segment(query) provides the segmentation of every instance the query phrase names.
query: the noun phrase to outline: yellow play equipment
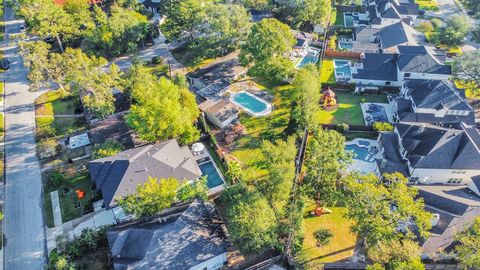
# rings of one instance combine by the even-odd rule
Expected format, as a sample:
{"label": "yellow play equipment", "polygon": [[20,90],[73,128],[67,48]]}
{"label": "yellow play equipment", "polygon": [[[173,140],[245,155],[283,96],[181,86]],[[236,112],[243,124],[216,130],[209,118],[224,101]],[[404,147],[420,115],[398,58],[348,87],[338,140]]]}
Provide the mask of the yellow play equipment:
{"label": "yellow play equipment", "polygon": [[337,102],[335,93],[329,88],[327,89],[322,91],[322,96],[320,101],[324,109],[325,108],[335,106]]}

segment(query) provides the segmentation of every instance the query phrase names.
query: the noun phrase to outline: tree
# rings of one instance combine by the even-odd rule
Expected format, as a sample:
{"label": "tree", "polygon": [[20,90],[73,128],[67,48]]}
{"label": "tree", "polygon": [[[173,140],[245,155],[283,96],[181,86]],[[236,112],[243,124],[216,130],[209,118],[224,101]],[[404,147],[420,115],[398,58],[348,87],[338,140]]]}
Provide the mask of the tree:
{"label": "tree", "polygon": [[453,15],[449,17],[446,23],[446,27],[441,31],[441,43],[451,47],[454,47],[462,45],[464,39],[470,31],[471,27],[471,23],[468,17],[469,16]]}
{"label": "tree", "polygon": [[232,3],[243,5],[246,9],[261,10],[266,10],[268,9],[270,5],[269,0],[233,0]]}
{"label": "tree", "polygon": [[278,81],[286,78],[290,75],[293,69],[293,63],[289,60],[287,56],[295,44],[295,39],[288,26],[275,19],[265,19],[254,25],[245,43],[241,48],[240,56],[239,57],[242,64],[246,66],[251,66],[249,72],[254,76],[258,76]]}
{"label": "tree", "polygon": [[92,154],[92,159],[97,159],[111,156],[115,155],[124,150],[124,146],[120,143],[114,140],[107,140],[106,142],[94,148]]}
{"label": "tree", "polygon": [[55,38],[62,53],[64,50],[62,39],[68,39],[80,35],[81,27],[86,27],[86,24],[89,20],[88,5],[80,4],[79,0],[67,0],[64,6],[56,4],[54,1],[46,0],[22,0],[18,2],[20,7],[19,11],[21,15],[26,21],[29,26],[29,31],[33,34],[37,35],[43,38],[51,37]]}
{"label": "tree", "polygon": [[425,269],[420,257],[419,258],[420,248],[417,243],[411,240],[404,240],[400,241],[396,240],[388,240],[386,241],[380,242],[374,246],[368,249],[367,253],[369,258],[383,269],[392,270],[421,270]]}
{"label": "tree", "polygon": [[205,201],[206,200],[208,199],[208,194],[207,177],[203,176],[201,179],[186,183],[179,188],[176,195],[178,200],[183,201],[188,201],[192,200],[196,198],[199,198]]}
{"label": "tree", "polygon": [[239,182],[242,178],[243,177],[242,168],[239,162],[235,161],[229,161],[228,164],[228,169],[226,174],[229,179],[234,183],[235,183]]}
{"label": "tree", "polygon": [[391,243],[388,241],[397,241],[414,240],[416,237],[414,230],[422,237],[427,237],[430,227],[431,214],[424,210],[424,205],[423,200],[417,198],[418,189],[407,185],[407,179],[399,173],[393,174],[385,174],[382,180],[378,179],[375,175],[359,175],[353,174],[344,179],[346,198],[346,203],[349,210],[346,217],[356,222],[352,229],[360,235],[365,241],[368,248],[378,247],[379,243]]}
{"label": "tree", "polygon": [[94,6],[94,15],[93,15],[96,26],[86,37],[82,45],[87,51],[96,55],[109,56],[116,56],[122,53],[129,52],[133,52],[137,50],[139,44],[145,40],[150,27],[147,18],[143,15],[135,11],[124,8],[114,4],[111,8],[111,13],[109,17],[99,6]]}
{"label": "tree", "polygon": [[296,121],[303,127],[313,125],[316,121],[316,117],[319,110],[319,105],[321,97],[320,88],[320,78],[318,70],[314,64],[305,65],[300,71],[298,71],[293,82],[294,90],[293,100],[295,104],[292,114]]}
{"label": "tree", "polygon": [[329,229],[320,229],[314,232],[314,236],[317,242],[317,246],[323,246],[328,244],[333,236],[333,235]]}
{"label": "tree", "polygon": [[147,73],[143,68],[139,67],[133,69],[127,78],[129,87],[134,103],[131,107],[130,112],[126,117],[127,124],[143,139],[152,142],[156,140],[162,140],[172,138],[179,138],[181,143],[187,144],[196,141],[199,136],[199,132],[194,125],[200,114],[193,94],[186,88],[176,85],[171,81],[165,78],[159,78]]}
{"label": "tree", "polygon": [[208,6],[210,1],[186,0],[178,0],[164,5],[166,12],[166,19],[161,28],[166,37],[172,39],[176,39],[180,38],[183,32],[187,32],[189,35],[191,43],[194,41],[194,35],[196,31],[200,30],[206,16],[205,7]]}
{"label": "tree", "polygon": [[289,200],[295,174],[295,160],[296,154],[295,137],[289,137],[286,141],[278,140],[273,143],[265,140],[262,143],[262,153],[265,158],[264,165],[265,168],[268,173],[266,178],[259,183],[259,190],[269,203],[279,217],[283,217],[285,212],[285,208]]}
{"label": "tree", "polygon": [[452,72],[455,79],[467,83],[472,83],[471,87],[469,87],[473,95],[477,95],[480,94],[479,85],[480,87],[480,67],[478,64],[480,61],[480,51],[476,50],[472,50],[474,51],[466,52],[460,56],[455,59],[452,66]]}
{"label": "tree", "polygon": [[288,22],[293,28],[298,28],[304,24],[308,24],[313,25],[319,24],[325,27],[328,20],[332,11],[332,5],[331,0],[280,0],[275,2],[279,10],[279,17],[284,21]]}
{"label": "tree", "polygon": [[225,190],[220,197],[226,207],[226,213],[228,229],[231,236],[231,240],[239,247],[241,251],[248,254],[263,251],[264,249],[273,247],[277,245],[277,241],[275,231],[277,226],[274,212],[273,211],[265,198],[255,191],[250,191],[243,185],[239,184]]}
{"label": "tree", "polygon": [[433,29],[435,29],[433,24],[431,24],[433,23],[429,21],[425,21],[420,23],[419,22],[418,29],[419,31],[424,32],[431,32],[435,30]]}
{"label": "tree", "polygon": [[136,193],[122,198],[118,199],[118,204],[128,213],[133,214],[137,217],[151,216],[160,212],[164,209],[170,208],[175,199],[178,186],[178,180],[174,178],[160,179],[149,177],[148,182],[142,185],[137,186]]}
{"label": "tree", "polygon": [[351,158],[349,153],[344,150],[345,139],[339,132],[332,130],[324,130],[319,127],[315,128],[307,146],[307,151],[305,161],[305,165],[307,169],[307,174],[304,181],[308,188],[309,195],[317,200],[317,204],[331,204],[335,202],[340,195],[339,186],[340,185],[341,173],[345,169]]}
{"label": "tree", "polygon": [[459,260],[462,266],[466,269],[480,269],[480,218],[476,218],[474,222],[471,227],[460,233],[456,237],[460,244],[455,248],[454,253]]}

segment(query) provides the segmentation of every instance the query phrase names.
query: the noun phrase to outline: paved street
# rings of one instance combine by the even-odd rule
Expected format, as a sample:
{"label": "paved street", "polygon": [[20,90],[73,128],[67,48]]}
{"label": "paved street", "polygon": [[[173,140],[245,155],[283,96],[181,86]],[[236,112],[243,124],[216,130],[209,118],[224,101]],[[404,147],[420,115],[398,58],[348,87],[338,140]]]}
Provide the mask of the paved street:
{"label": "paved street", "polygon": [[[45,228],[43,215],[41,175],[39,162],[36,156],[35,139],[34,141],[35,117],[33,102],[38,93],[32,93],[28,91],[27,71],[23,65],[21,57],[17,54],[17,47],[4,47],[6,56],[11,62],[11,68],[4,73],[5,79],[5,125],[6,133],[5,142],[6,164],[6,183],[5,190],[4,229],[6,245],[4,251],[4,263],[5,269],[14,270],[25,270],[44,269],[46,254]],[[15,20],[12,8],[5,8],[6,35],[19,33],[20,21]]]}

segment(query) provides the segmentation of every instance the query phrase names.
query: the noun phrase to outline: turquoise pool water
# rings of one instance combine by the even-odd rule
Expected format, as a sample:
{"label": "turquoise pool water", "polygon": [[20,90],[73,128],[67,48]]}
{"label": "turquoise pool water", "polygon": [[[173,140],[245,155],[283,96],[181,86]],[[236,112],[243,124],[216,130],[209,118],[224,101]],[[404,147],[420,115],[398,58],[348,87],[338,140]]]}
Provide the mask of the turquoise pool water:
{"label": "turquoise pool water", "polygon": [[296,66],[297,69],[301,69],[304,66],[308,64],[315,64],[318,60],[318,56],[316,56],[312,54],[309,53],[299,61]]}
{"label": "turquoise pool water", "polygon": [[335,75],[338,77],[351,77],[350,62],[346,60],[342,60],[334,59],[334,63]]}
{"label": "turquoise pool water", "polygon": [[355,144],[345,145],[345,150],[353,152],[353,158],[359,160],[371,163],[375,162],[375,157],[369,153],[367,148],[361,147]]}
{"label": "turquoise pool water", "polygon": [[209,189],[216,187],[223,184],[223,180],[220,175],[213,163],[210,161],[199,165],[200,169],[202,172],[202,174],[207,176],[207,185]]}
{"label": "turquoise pool water", "polygon": [[353,48],[353,44],[352,43],[344,42],[340,42],[339,45],[340,48],[343,49],[349,49],[349,50]]}
{"label": "turquoise pool water", "polygon": [[248,112],[256,116],[266,115],[270,113],[271,111],[271,105],[255,96],[247,92],[244,91],[236,93],[232,93],[232,97],[231,98],[232,102],[239,106]]}

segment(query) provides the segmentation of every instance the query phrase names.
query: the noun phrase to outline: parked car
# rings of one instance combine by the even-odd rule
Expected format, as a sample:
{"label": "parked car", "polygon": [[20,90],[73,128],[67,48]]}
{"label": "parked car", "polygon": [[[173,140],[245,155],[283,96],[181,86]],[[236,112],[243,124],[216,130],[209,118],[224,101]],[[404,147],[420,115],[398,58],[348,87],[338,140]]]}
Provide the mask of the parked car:
{"label": "parked car", "polygon": [[10,63],[8,59],[7,58],[3,58],[0,63],[0,68],[5,70],[9,69],[10,65]]}
{"label": "parked car", "polygon": [[418,10],[418,14],[421,15],[423,15],[427,12],[424,10]]}
{"label": "parked car", "polygon": [[467,15],[472,16],[473,16],[477,13],[474,11],[470,11],[472,10],[468,11],[467,10]]}
{"label": "parked car", "polygon": [[20,26],[20,30],[21,32],[25,32],[26,30],[26,25],[25,24],[21,24]]}

